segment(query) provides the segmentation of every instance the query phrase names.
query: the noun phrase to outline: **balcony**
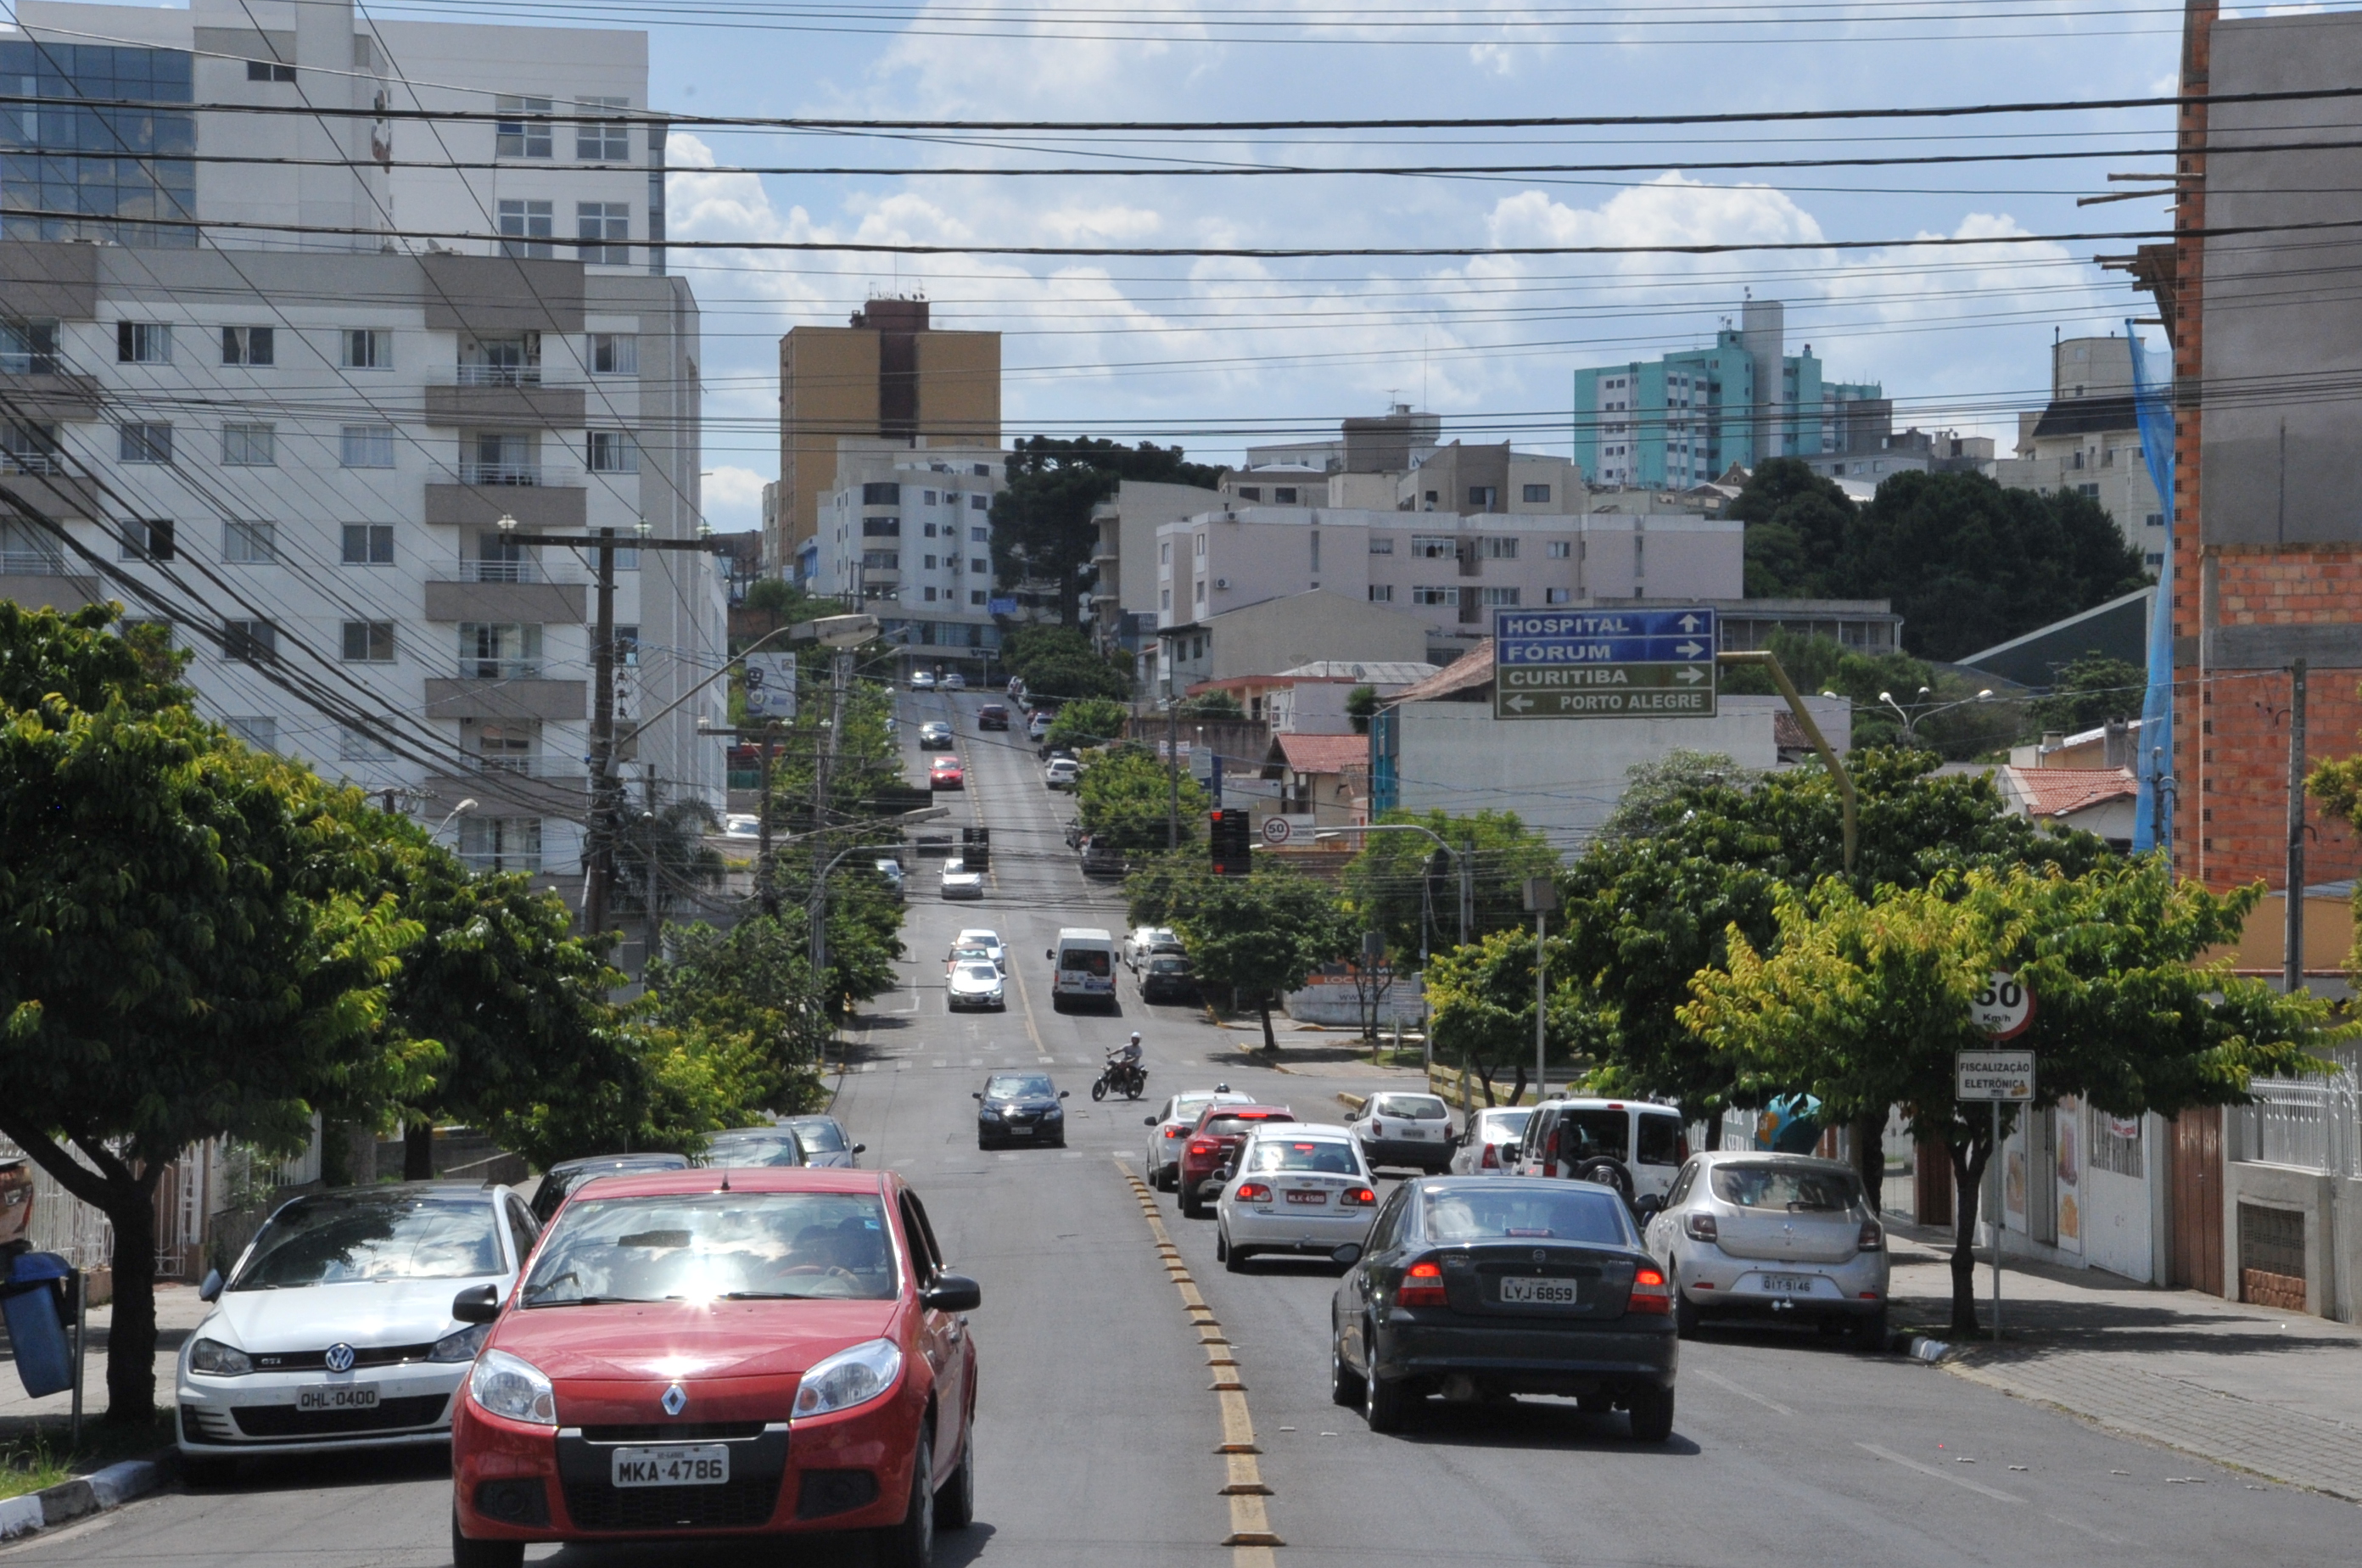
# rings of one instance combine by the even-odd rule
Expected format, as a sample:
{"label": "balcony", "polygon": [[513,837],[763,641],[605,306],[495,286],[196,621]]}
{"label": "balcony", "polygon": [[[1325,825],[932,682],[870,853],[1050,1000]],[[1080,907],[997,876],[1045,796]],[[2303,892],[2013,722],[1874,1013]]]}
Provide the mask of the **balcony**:
{"label": "balcony", "polygon": [[[545,387],[537,384],[538,371],[532,371],[536,382],[491,382],[426,386],[424,416],[430,426],[470,425],[513,425],[555,429],[579,429],[586,422],[586,391],[579,386]],[[492,367],[474,367],[479,373],[515,375],[528,374]]]}
{"label": "balcony", "polygon": [[[491,562],[461,561],[451,576],[432,578],[425,583],[425,618],[431,622],[475,622],[506,624],[582,624],[586,618],[586,586],[578,580],[554,580],[533,561]],[[502,571],[520,574],[502,577]]]}
{"label": "balcony", "polygon": [[486,807],[521,808],[535,813],[566,815],[579,811],[588,790],[588,768],[577,758],[536,755],[502,758],[468,756],[464,771],[438,771],[427,779],[427,790],[440,800],[477,799]]}
{"label": "balcony", "polygon": [[[587,527],[587,491],[579,486],[562,484],[478,486],[467,483],[430,483],[426,486],[425,521],[431,525],[482,529],[494,527],[502,516],[513,516],[525,532],[579,533]],[[546,478],[553,471],[546,465],[539,470]]]}
{"label": "balcony", "polygon": [[457,385],[469,387],[477,386],[536,387],[542,385],[542,371],[539,364],[513,365],[462,362],[457,366]]}
{"label": "balcony", "polygon": [[493,462],[462,459],[458,465],[460,483],[480,488],[557,488],[579,486],[581,478],[579,469],[570,465],[544,463],[537,461],[512,462]]}
{"label": "balcony", "polygon": [[472,718],[582,722],[589,714],[588,681],[538,679],[539,661],[467,660],[466,668],[472,670],[515,668],[515,675],[429,678],[425,684],[426,716],[440,720]]}
{"label": "balcony", "polygon": [[101,392],[95,378],[80,374],[0,373],[0,406],[6,406],[12,418],[33,423],[94,422],[100,418]]}
{"label": "balcony", "polygon": [[53,518],[77,518],[93,521],[104,520],[105,513],[98,487],[91,480],[64,473],[62,462],[55,459],[24,459],[11,456],[0,458],[0,491],[13,497],[39,513]]}

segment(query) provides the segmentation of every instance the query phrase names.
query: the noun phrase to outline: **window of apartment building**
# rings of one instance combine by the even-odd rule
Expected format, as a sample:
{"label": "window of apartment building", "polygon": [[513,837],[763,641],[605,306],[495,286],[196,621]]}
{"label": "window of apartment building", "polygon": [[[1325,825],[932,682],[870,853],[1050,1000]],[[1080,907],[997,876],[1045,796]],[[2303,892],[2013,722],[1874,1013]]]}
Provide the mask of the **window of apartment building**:
{"label": "window of apartment building", "polygon": [[601,375],[637,375],[639,367],[638,338],[636,334],[614,333],[595,333],[590,335],[590,369],[591,373]]}
{"label": "window of apartment building", "polygon": [[477,432],[462,450],[473,449],[469,458],[462,462],[462,482],[474,484],[534,485],[541,482],[536,437],[532,432]]}
{"label": "window of apartment building", "polygon": [[938,504],[938,492],[933,490],[924,490],[922,493],[922,504],[929,506],[934,506]]}
{"label": "window of apartment building", "polygon": [[1457,558],[1456,540],[1449,536],[1412,536],[1410,552],[1412,558],[1425,559],[1451,559]]}
{"label": "window of apartment building", "polygon": [[277,560],[275,523],[231,520],[224,524],[223,560],[232,564],[269,564]]}
{"label": "window of apartment building", "polygon": [[[622,162],[630,160],[629,123],[624,119],[596,120],[587,118],[577,123],[575,133],[575,157],[578,160],[598,162]],[[584,96],[576,100],[577,106],[585,112],[626,110],[630,105],[627,98],[606,96]]]}
{"label": "window of apartment building", "polygon": [[65,471],[54,425],[0,420],[0,471],[30,474],[58,474]]}
{"label": "window of apartment building", "polygon": [[503,237],[502,255],[509,258],[550,259],[554,256],[554,203],[546,201],[501,199],[498,204],[500,231]]}
{"label": "window of apartment building", "polygon": [[222,461],[224,465],[254,467],[275,466],[275,426],[267,423],[232,423],[222,426]]}
{"label": "window of apartment building", "polygon": [[221,363],[226,366],[266,367],[275,365],[275,329],[268,326],[225,326],[221,328]]}
{"label": "window of apartment building", "polygon": [[969,602],[971,605],[980,607],[988,605],[988,591],[980,590],[971,590],[969,596]]}
{"label": "window of apartment building", "polygon": [[1492,486],[1470,486],[1467,491],[1470,510],[1480,511],[1489,511],[1498,503],[1498,488]]}
{"label": "window of apartment building", "polygon": [[1195,536],[1194,554],[1201,559],[1206,556],[1208,545],[1208,536],[1201,533]]}
{"label": "window of apartment building", "polygon": [[132,519],[118,524],[118,558],[129,560],[171,560],[175,558],[175,525],[172,521],[162,519]]}
{"label": "window of apartment building", "polygon": [[1395,552],[1395,541],[1392,536],[1371,536],[1368,542],[1368,553],[1374,556],[1392,556]]}
{"label": "window of apartment building", "polygon": [[292,84],[296,81],[295,67],[277,61],[249,60],[246,61],[247,81]]}
{"label": "window of apartment building", "polygon": [[1207,601],[1207,583],[1201,579],[1195,583],[1195,602],[1201,605]]}
{"label": "window of apartment building", "polygon": [[1529,483],[1522,486],[1522,501],[1526,503],[1548,503],[1551,499],[1551,485]]}
{"label": "window of apartment building", "polygon": [[118,427],[118,461],[128,464],[171,464],[173,460],[173,436],[171,425],[164,422],[127,423]]}
{"label": "window of apartment building", "polygon": [[587,265],[628,266],[630,259],[630,206],[626,203],[597,202],[577,204],[577,236],[580,260]]}
{"label": "window of apartment building", "polygon": [[1456,606],[1459,602],[1459,590],[1457,586],[1413,586],[1410,601],[1415,604],[1431,606]]}
{"label": "window of apartment building", "polygon": [[636,474],[640,468],[640,455],[635,436],[629,431],[591,431],[587,434],[587,467],[593,473]]}
{"label": "window of apartment building", "polygon": [[1258,502],[1262,499],[1262,491],[1260,486],[1242,486],[1237,488],[1236,494],[1240,500]]}
{"label": "window of apartment building", "polygon": [[347,621],[342,623],[342,659],[347,662],[390,663],[394,660],[394,623],[388,621]]}
{"label": "window of apartment building", "polygon": [[237,619],[226,622],[224,635],[224,656],[229,660],[251,664],[274,663],[277,657],[277,629],[274,624],[265,620]]}
{"label": "window of apartment building", "polygon": [[393,428],[389,425],[342,425],[340,433],[340,465],[347,469],[391,469],[395,466]]}
{"label": "window of apartment building", "polygon": [[922,528],[922,536],[928,538],[937,537],[937,528],[934,523],[929,522],[924,522]]}
{"label": "window of apartment building", "polygon": [[1481,603],[1489,607],[1518,607],[1520,602],[1520,590],[1516,587],[1487,587],[1481,590]]}
{"label": "window of apartment building", "polygon": [[931,554],[923,556],[923,565],[925,569],[935,569],[938,566],[938,559],[936,556]]}
{"label": "window of apartment building", "polygon": [[2145,526],[2151,528],[2162,528],[2165,524],[2164,514],[2160,513],[2155,513],[2145,515]]}
{"label": "window of apartment building", "polygon": [[1488,536],[1481,539],[1479,552],[1484,558],[1513,560],[1518,558],[1518,539],[1514,536]]}
{"label": "window of apartment building", "polygon": [[899,551],[868,550],[864,552],[862,561],[865,569],[880,570],[899,570]]}
{"label": "window of apartment building", "polygon": [[481,872],[499,873],[516,872],[537,873],[542,869],[543,821],[535,817],[490,817],[473,812],[459,819],[459,855],[473,868]]}
{"label": "window of apartment building", "polygon": [[344,565],[392,565],[395,559],[393,525],[380,524],[376,525],[343,525],[341,530],[341,558]]}
{"label": "window of apartment building", "polygon": [[391,330],[359,328],[342,330],[339,334],[341,345],[341,362],[344,369],[391,370],[393,366],[393,335]]}
{"label": "window of apartment building", "polygon": [[1274,492],[1274,499],[1276,503],[1292,504],[1298,502],[1299,490],[1295,487],[1275,487]]}
{"label": "window of apartment building", "polygon": [[2153,570],[2161,569],[2165,563],[2165,555],[2161,552],[2151,552],[2144,555],[2145,566]]}
{"label": "window of apartment building", "polygon": [[866,505],[899,505],[900,499],[899,482],[867,482],[863,485],[862,504]]}
{"label": "window of apartment building", "polygon": [[457,377],[461,385],[529,386],[542,383],[542,335],[536,330],[503,334],[469,334],[459,338]]}
{"label": "window of apartment building", "polygon": [[2077,485],[2078,492],[2083,496],[2097,501],[2102,489],[2097,482],[2087,482]]}
{"label": "window of apartment building", "polygon": [[170,363],[171,359],[172,328],[169,325],[124,321],[117,324],[117,362],[152,364]]}
{"label": "window of apartment building", "polygon": [[1308,532],[1308,570],[1315,575],[1320,571],[1320,536],[1317,529]]}
{"label": "window of apartment building", "polygon": [[1394,602],[1394,584],[1371,584],[1368,588],[1368,596],[1370,602],[1389,603]]}
{"label": "window of apartment building", "polygon": [[1545,591],[1545,603],[1551,605],[1559,605],[1572,603],[1573,591],[1567,588],[1547,588]]}
{"label": "window of apartment building", "polygon": [[[989,496],[979,493],[969,496],[969,503],[971,511],[988,511],[990,503]],[[979,472],[983,471],[983,465],[978,465]]]}
{"label": "window of apartment building", "polygon": [[1563,539],[1547,541],[1547,554],[1550,559],[1571,559],[1574,553],[1574,541]]}
{"label": "window of apartment building", "polygon": [[546,97],[502,94],[496,97],[496,155],[502,157],[548,159],[553,156],[552,129],[547,116],[553,113],[553,101]]}
{"label": "window of apartment building", "polygon": [[923,601],[931,602],[935,602],[939,593],[935,587],[929,586],[923,589]]}
{"label": "window of apartment building", "polygon": [[989,569],[989,564],[988,559],[981,558],[971,558],[968,564],[970,571],[980,574],[987,572]]}
{"label": "window of apartment building", "polygon": [[235,738],[254,750],[264,752],[276,752],[277,746],[276,720],[270,716],[226,716],[223,724]]}
{"label": "window of apartment building", "polygon": [[17,375],[50,375],[58,373],[59,349],[59,323],[53,320],[28,320],[18,322],[0,322],[0,373]]}
{"label": "window of apartment building", "polygon": [[371,732],[348,724],[339,724],[337,759],[344,762],[376,762],[392,760],[392,749]]}
{"label": "window of apartment building", "polygon": [[458,629],[459,673],[462,678],[494,679],[539,679],[542,668],[543,625],[536,624],[459,623]]}
{"label": "window of apartment building", "polygon": [[1170,588],[1166,588],[1160,591],[1160,609],[1168,612],[1172,609],[1172,591]]}
{"label": "window of apartment building", "polygon": [[864,537],[900,537],[900,521],[899,517],[869,517],[862,519],[862,533]]}
{"label": "window of apartment building", "polygon": [[1169,566],[1172,559],[1172,546],[1170,540],[1160,542],[1160,564]]}

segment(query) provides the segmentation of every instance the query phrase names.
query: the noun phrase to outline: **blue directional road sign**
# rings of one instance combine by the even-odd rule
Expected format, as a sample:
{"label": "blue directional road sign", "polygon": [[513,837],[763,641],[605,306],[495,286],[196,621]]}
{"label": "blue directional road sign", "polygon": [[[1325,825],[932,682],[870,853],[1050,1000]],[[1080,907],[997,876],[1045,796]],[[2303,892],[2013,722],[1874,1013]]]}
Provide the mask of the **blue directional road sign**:
{"label": "blue directional road sign", "polygon": [[1504,719],[1552,719],[1714,716],[1717,711],[1716,612],[1706,606],[1666,609],[1497,610],[1495,622],[1496,717]]}

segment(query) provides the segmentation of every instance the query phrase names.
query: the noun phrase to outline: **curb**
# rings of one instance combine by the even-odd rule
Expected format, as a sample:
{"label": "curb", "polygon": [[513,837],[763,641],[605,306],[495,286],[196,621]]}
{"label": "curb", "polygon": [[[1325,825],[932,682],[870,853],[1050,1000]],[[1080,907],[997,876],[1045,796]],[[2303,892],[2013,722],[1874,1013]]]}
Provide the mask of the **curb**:
{"label": "curb", "polygon": [[1340,1092],[1335,1095],[1335,1099],[1349,1110],[1359,1110],[1367,1104],[1367,1098],[1345,1092]]}
{"label": "curb", "polygon": [[1949,1353],[1952,1348],[1948,1342],[1933,1339],[1926,1336],[1915,1335],[1910,1338],[1905,1353],[1910,1359],[1930,1364],[1940,1364]]}
{"label": "curb", "polygon": [[39,1492],[0,1501],[0,1540],[15,1540],[116,1507],[157,1489],[162,1482],[161,1465],[155,1459],[122,1462]]}

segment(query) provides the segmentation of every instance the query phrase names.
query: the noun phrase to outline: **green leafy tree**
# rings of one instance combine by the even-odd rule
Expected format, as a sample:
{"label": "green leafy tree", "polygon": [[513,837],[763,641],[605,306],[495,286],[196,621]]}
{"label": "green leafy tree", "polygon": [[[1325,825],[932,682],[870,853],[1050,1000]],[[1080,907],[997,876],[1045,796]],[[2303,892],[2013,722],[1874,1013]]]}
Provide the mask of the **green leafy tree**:
{"label": "green leafy tree", "polygon": [[1177,717],[1183,721],[1243,721],[1246,715],[1237,697],[1230,691],[1214,690],[1187,698],[1177,706]]}
{"label": "green leafy tree", "polygon": [[1626,791],[1595,836],[1600,843],[1622,843],[1657,837],[1677,825],[1701,790],[1727,790],[1745,793],[1762,778],[1761,771],[1741,767],[1729,755],[1675,748],[1657,759],[1628,768]]}
{"label": "green leafy tree", "polygon": [[1186,461],[1181,447],[1161,447],[1146,441],[1132,448],[1112,441],[1087,437],[1055,438],[1038,436],[1016,442],[1007,466],[1008,486],[992,502],[993,550],[998,579],[1006,588],[1043,581],[1054,584],[1060,625],[1072,627],[1077,620],[1079,583],[1096,548],[1098,530],[1091,516],[1098,503],[1115,493],[1122,479],[1213,486],[1217,469]]}
{"label": "green leafy tree", "polygon": [[435,1062],[432,1045],[388,1050],[379,1023],[402,946],[415,934],[389,900],[370,894],[375,849],[352,825],[359,800],[275,758],[255,755],[195,716],[142,651],[106,633],[110,606],[63,615],[0,603],[0,1130],[72,1194],[108,1215],[116,1296],[107,1364],[108,1420],[145,1426],[155,1412],[155,1187],[163,1165],[198,1140],[230,1135],[275,1153],[302,1147],[315,1109],[390,1099]]}
{"label": "green leafy tree", "polygon": [[[1077,784],[1081,823],[1087,834],[1126,852],[1162,850],[1168,847],[1175,813],[1175,776],[1164,762],[1142,747],[1125,745],[1103,751],[1082,774]],[[1209,802],[1204,790],[1185,769],[1177,773],[1177,818],[1182,843],[1196,839],[1207,816]]]}
{"label": "green leafy tree", "polygon": [[1078,749],[1107,745],[1120,738],[1131,717],[1130,709],[1122,702],[1102,698],[1089,698],[1062,705],[1045,737],[1046,745]]}
{"label": "green leafy tree", "polygon": [[1827,585],[1841,569],[1857,509],[1840,485],[1814,472],[1801,458],[1775,458],[1760,462],[1727,513],[1745,524],[1745,592],[1749,598],[1827,598]]}
{"label": "green leafy tree", "polygon": [[1198,981],[1209,995],[1233,993],[1257,1010],[1267,1050],[1277,1050],[1270,1010],[1286,993],[1301,988],[1313,970],[1358,948],[1358,930],[1329,887],[1288,867],[1258,867],[1250,877],[1214,877],[1209,873],[1178,880],[1175,886],[1172,923],[1187,946]]}
{"label": "green leafy tree", "polygon": [[[1414,833],[1375,833],[1363,835],[1364,849],[1347,865],[1342,882],[1347,907],[1363,928],[1384,932],[1390,951],[1401,955],[1441,951],[1459,940],[1459,867],[1456,856],[1440,853],[1431,839]],[[1459,851],[1473,845],[1475,898],[1472,938],[1495,931],[1525,929],[1530,922],[1523,906],[1523,884],[1528,878],[1559,873],[1561,857],[1539,832],[1527,828],[1515,812],[1488,811],[1457,818],[1439,810],[1421,814],[1400,811],[1382,814],[1381,823],[1423,826]]]}
{"label": "green leafy tree", "polygon": [[1169,926],[1191,878],[1209,874],[1209,863],[1204,850],[1186,848],[1169,853],[1146,853],[1131,858],[1133,867],[1124,883],[1128,919],[1132,925]]}
{"label": "green leafy tree", "polygon": [[646,1009],[660,1024],[744,1040],[751,1048],[742,1075],[753,1107],[789,1115],[817,1110],[826,1096],[819,1077],[820,1056],[830,1036],[819,993],[811,983],[808,931],[776,918],[755,916],[722,932],[702,922],[668,932],[669,956],[652,966]]}
{"label": "green leafy tree", "polygon": [[[1775,631],[1767,645],[1801,692],[1841,695],[1851,701],[1851,745],[1854,749],[1890,748],[1905,744],[1904,714],[1919,718],[1913,730],[1917,744],[1949,760],[1967,760],[2014,743],[2024,725],[2024,705],[2010,700],[1972,701],[1985,687],[1904,654],[1871,654],[1844,647],[1829,637],[1801,635],[1783,630]],[[1778,692],[1768,670],[1759,666],[1738,666],[1722,672],[1722,690],[1728,694],[1773,695]],[[1891,694],[1902,712],[1883,700]]]}
{"label": "green leafy tree", "polygon": [[1354,734],[1367,734],[1373,719],[1381,706],[1379,696],[1374,686],[1363,685],[1353,688],[1347,695],[1346,711]]}
{"label": "green leafy tree", "polygon": [[1023,681],[1029,698],[1062,701],[1096,698],[1123,702],[1131,697],[1133,680],[1128,657],[1103,657],[1082,633],[1065,626],[1035,625],[1012,627],[1003,640],[1002,666]]}
{"label": "green leafy tree", "polygon": [[[1427,976],[1431,1034],[1436,1059],[1462,1065],[1478,1077],[1487,1105],[1499,1104],[1494,1083],[1501,1070],[1515,1069],[1508,1098],[1515,1104],[1525,1092],[1534,1046],[1536,994],[1533,933],[1529,929],[1498,931],[1435,956]],[[1551,1060],[1571,1060],[1591,1042],[1590,1018],[1562,989],[1552,994],[1546,1017],[1545,1051]],[[1564,942],[1552,936],[1546,946],[1553,968],[1560,962]]]}
{"label": "green leafy tree", "polygon": [[2327,1003],[2232,975],[2228,959],[2201,964],[2202,953],[2235,940],[2262,885],[2221,897],[2174,880],[2161,858],[2149,857],[2071,877],[2015,867],[1942,874],[1918,889],[1882,888],[1870,901],[1834,878],[1805,892],[1783,886],[1773,895],[1776,944],[1768,952],[1734,929],[1724,965],[1700,970],[1680,1018],[1727,1061],[1738,1090],[1759,1098],[1799,1089],[1819,1097],[1826,1113],[1858,1122],[1903,1105],[1917,1139],[1944,1143],[1953,1169],[1958,1228],[1952,1260],[1952,1332],[1977,1332],[1972,1250],[1981,1178],[1993,1152],[1990,1106],[1955,1098],[1954,1054],[1990,1043],[1970,1021],[1970,1001],[1994,973],[2014,973],[2036,998],[2033,1025],[2016,1043],[2037,1053],[2037,1106],[2071,1095],[2121,1116],[2246,1102],[2251,1077],[2321,1071],[2312,1049],[2352,1031],[2329,1029]]}
{"label": "green leafy tree", "polygon": [[2056,730],[2072,734],[2098,727],[2114,719],[2133,719],[2141,715],[2147,679],[2142,667],[2092,650],[2058,668],[2048,693],[2029,704],[2029,720],[2036,733]]}

